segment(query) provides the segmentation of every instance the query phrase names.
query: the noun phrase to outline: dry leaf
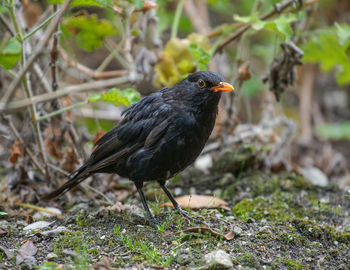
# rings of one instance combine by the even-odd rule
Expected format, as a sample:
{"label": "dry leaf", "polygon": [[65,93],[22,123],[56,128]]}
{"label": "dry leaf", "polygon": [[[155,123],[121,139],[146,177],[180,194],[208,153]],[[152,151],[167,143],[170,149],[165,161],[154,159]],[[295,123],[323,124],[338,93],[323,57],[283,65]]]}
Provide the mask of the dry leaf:
{"label": "dry leaf", "polygon": [[53,140],[46,140],[45,143],[46,152],[51,155],[58,159],[60,159],[62,156],[60,152],[58,151],[57,150],[55,143]]}
{"label": "dry leaf", "polygon": [[37,252],[37,248],[31,240],[25,240],[21,247],[20,248],[16,257],[16,264],[18,265],[22,263],[26,257],[30,257],[35,255]]}
{"label": "dry leaf", "polygon": [[100,261],[95,264],[88,267],[88,270],[101,270],[118,269],[116,268],[111,267],[112,260],[109,258],[105,256],[100,260]]}
{"label": "dry leaf", "polygon": [[7,234],[8,232],[2,229],[0,229],[0,235]]}
{"label": "dry leaf", "polygon": [[63,169],[69,172],[73,172],[75,169],[75,164],[78,164],[79,162],[75,152],[73,148],[71,147],[69,147],[65,153],[63,158],[64,162],[63,161],[62,167]]}
{"label": "dry leaf", "polygon": [[249,69],[249,65],[247,64],[245,65],[240,66],[238,70],[239,80],[243,82],[244,81],[248,80],[252,77],[251,76]]}
{"label": "dry leaf", "polygon": [[[201,195],[186,195],[179,197],[175,198],[175,199],[183,209],[193,209],[212,208],[220,208],[228,205],[228,203],[222,199],[211,196]],[[172,203],[168,202],[166,202],[162,204],[161,203],[160,207],[168,206],[173,207]]]}
{"label": "dry leaf", "polygon": [[189,228],[182,231],[180,232],[193,232],[198,233],[205,234],[209,233],[211,236],[216,237],[222,237],[223,239],[228,241],[233,239],[235,235],[233,231],[231,231],[225,235],[223,235],[215,231],[208,227],[191,227],[193,228]]}
{"label": "dry leaf", "polygon": [[18,159],[19,156],[23,156],[23,144],[19,141],[21,140],[16,139],[13,144],[10,148],[11,155],[9,160],[14,164],[17,163]]}

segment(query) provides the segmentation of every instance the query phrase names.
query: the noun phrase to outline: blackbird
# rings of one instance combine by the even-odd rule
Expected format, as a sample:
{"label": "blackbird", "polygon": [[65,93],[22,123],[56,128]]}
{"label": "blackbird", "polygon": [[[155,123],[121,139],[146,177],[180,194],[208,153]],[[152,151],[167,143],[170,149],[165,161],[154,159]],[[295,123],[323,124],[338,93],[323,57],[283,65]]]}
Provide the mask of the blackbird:
{"label": "blackbird", "polygon": [[77,170],[68,176],[68,181],[59,188],[51,193],[44,196],[43,200],[53,198],[68,191],[94,173],[115,173],[134,182],[151,225],[157,223],[149,209],[142,188],[145,181],[157,181],[172,203],[182,216],[187,216],[165,185],[166,180],[193,163],[200,153],[213,129],[218,109],[218,103],[222,92],[234,90],[231,84],[225,83],[223,77],[219,74],[207,71],[202,71],[191,74],[186,78],[173,86],[165,88],[144,98],[127,109],[122,113],[124,117],[120,124],[107,133],[97,141],[94,149],[89,159]]}

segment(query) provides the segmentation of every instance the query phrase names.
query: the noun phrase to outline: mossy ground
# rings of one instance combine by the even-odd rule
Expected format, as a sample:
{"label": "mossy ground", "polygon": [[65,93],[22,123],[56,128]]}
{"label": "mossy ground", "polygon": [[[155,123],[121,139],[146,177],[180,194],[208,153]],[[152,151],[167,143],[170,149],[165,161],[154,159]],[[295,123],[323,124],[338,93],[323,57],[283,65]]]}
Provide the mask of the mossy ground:
{"label": "mossy ground", "polygon": [[[11,248],[18,248],[23,240],[30,239],[38,247],[38,252],[35,256],[41,269],[52,269],[59,265],[73,269],[86,269],[87,265],[94,265],[104,257],[109,257],[109,267],[131,268],[162,267],[171,269],[199,267],[204,265],[204,255],[213,250],[222,249],[228,253],[235,267],[239,265],[252,269],[350,269],[350,193],[342,191],[335,187],[320,188],[313,186],[297,175],[289,172],[274,174],[258,171],[242,172],[236,177],[231,174],[206,177],[194,177],[171,183],[170,187],[178,186],[185,190],[195,187],[197,193],[207,193],[208,189],[213,190],[230,204],[231,211],[219,209],[203,209],[197,212],[191,211],[191,215],[198,220],[205,221],[212,229],[224,234],[238,226],[242,231],[231,242],[207,234],[182,232],[184,229],[199,225],[189,224],[173,210],[157,208],[160,200],[150,203],[160,223],[159,230],[146,225],[142,218],[128,211],[117,213],[106,210],[102,211],[97,203],[90,202],[88,209],[68,212],[63,220],[58,220],[50,227],[64,226],[69,230],[54,237],[44,237],[39,233],[24,234],[22,230],[23,225],[14,225],[7,235],[0,237],[1,245]],[[15,259],[9,260],[0,251],[0,268],[16,269]],[[48,253],[54,253],[58,256],[49,263],[45,262]],[[8,218],[9,224],[16,224],[16,218]],[[138,203],[138,199],[135,195],[131,203]],[[154,187],[146,186],[146,192]]]}

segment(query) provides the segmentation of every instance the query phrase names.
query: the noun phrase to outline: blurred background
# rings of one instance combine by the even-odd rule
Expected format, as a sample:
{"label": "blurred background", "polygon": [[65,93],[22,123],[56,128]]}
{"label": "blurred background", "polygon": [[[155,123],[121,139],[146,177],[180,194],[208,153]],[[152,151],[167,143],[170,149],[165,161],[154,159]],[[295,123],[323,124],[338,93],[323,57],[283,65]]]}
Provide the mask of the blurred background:
{"label": "blurred background", "polygon": [[[350,186],[349,166],[350,162],[350,4],[349,0],[252,1],[204,0],[154,1],[131,0],[127,1],[74,0],[60,19],[59,25],[53,30],[53,34],[43,46],[40,42],[48,32],[48,27],[63,6],[60,0],[41,1],[25,0],[21,1],[3,0],[0,9],[0,91],[2,100],[0,153],[1,194],[7,202],[10,189],[14,198],[34,202],[38,201],[38,194],[43,194],[65,181],[65,176],[76,169],[88,157],[95,141],[119,122],[124,108],[160,88],[172,85],[194,71],[209,70],[221,73],[235,88],[234,93],[223,95],[215,128],[206,148],[194,167],[207,173],[223,149],[234,149],[240,152],[246,168],[279,172],[286,170],[301,174],[318,186],[337,185],[347,190]],[[13,84],[14,78],[23,68],[33,54],[35,58],[28,72],[24,74],[22,84]],[[110,183],[99,184],[102,178],[97,177],[88,183],[104,193],[112,187]],[[120,189],[115,189],[115,195],[124,196]],[[102,176],[107,178],[119,176]]]}

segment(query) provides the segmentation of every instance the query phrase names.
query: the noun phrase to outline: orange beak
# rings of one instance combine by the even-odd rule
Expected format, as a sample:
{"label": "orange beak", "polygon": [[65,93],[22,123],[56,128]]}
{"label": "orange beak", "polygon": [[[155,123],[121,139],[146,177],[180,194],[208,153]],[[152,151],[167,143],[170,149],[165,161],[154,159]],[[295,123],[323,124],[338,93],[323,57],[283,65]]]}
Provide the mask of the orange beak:
{"label": "orange beak", "polygon": [[222,91],[220,92],[225,92],[234,90],[234,87],[230,84],[225,82],[221,82],[216,86],[212,87],[211,90],[213,90],[215,92]]}

